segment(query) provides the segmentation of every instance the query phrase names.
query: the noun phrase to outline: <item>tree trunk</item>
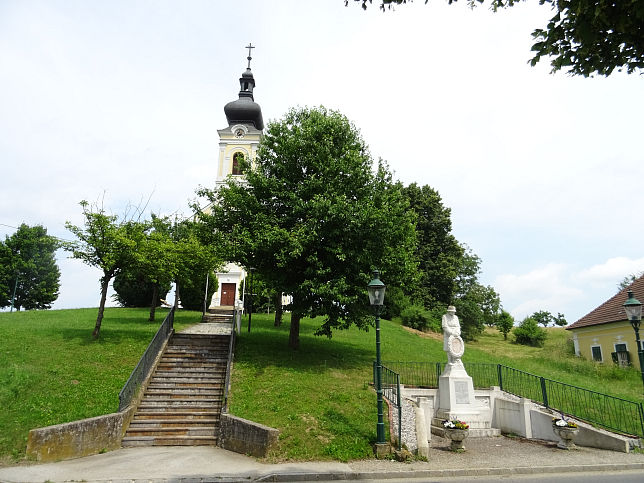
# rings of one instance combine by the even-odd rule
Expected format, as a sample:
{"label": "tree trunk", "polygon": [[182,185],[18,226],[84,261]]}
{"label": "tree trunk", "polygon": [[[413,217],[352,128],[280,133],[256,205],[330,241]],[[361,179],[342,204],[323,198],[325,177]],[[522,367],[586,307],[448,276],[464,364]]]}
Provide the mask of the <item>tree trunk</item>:
{"label": "tree trunk", "polygon": [[283,311],[282,304],[282,294],[283,293],[279,292],[275,295],[274,301],[275,307],[275,313],[274,326],[277,327],[281,326],[282,320]]}
{"label": "tree trunk", "polygon": [[151,322],[155,320],[155,312],[158,301],[159,286],[155,282],[153,289],[153,293],[150,311],[149,317],[149,321]]}
{"label": "tree trunk", "polygon": [[296,350],[299,349],[299,335],[300,323],[301,315],[293,310],[291,313],[291,321],[290,326],[289,341],[288,346],[292,349]]}
{"label": "tree trunk", "polygon": [[109,283],[112,276],[104,275],[101,282],[101,297],[98,314],[95,327],[92,335],[94,339],[98,339],[99,335],[102,321],[103,317],[106,299]]}

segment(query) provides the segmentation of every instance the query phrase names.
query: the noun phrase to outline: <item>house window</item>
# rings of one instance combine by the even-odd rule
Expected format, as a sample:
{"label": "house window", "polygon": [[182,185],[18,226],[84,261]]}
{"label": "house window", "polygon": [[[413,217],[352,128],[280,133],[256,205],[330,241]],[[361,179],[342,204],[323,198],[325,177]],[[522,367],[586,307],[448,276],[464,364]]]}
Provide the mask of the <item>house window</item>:
{"label": "house window", "polygon": [[232,175],[242,175],[242,163],[244,160],[244,154],[240,152],[235,152],[233,156],[232,171]]}
{"label": "house window", "polygon": [[595,361],[602,362],[603,360],[601,348],[601,346],[593,346],[591,347],[592,359]]}
{"label": "house window", "polygon": [[615,352],[627,352],[627,347],[625,343],[618,343],[614,345],[615,349]]}

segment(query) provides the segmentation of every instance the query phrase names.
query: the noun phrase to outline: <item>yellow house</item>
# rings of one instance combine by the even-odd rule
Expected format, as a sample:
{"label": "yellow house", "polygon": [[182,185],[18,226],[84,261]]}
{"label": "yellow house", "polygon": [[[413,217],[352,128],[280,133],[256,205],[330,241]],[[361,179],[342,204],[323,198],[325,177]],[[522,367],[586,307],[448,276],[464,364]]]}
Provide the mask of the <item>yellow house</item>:
{"label": "yellow house", "polygon": [[[575,351],[576,355],[600,362],[614,362],[623,365],[633,364],[639,368],[638,355],[634,330],[627,318],[623,305],[628,298],[627,291],[632,291],[635,297],[640,300],[644,300],[644,275],[589,313],[566,328],[572,332]],[[644,334],[639,334],[641,339]]]}

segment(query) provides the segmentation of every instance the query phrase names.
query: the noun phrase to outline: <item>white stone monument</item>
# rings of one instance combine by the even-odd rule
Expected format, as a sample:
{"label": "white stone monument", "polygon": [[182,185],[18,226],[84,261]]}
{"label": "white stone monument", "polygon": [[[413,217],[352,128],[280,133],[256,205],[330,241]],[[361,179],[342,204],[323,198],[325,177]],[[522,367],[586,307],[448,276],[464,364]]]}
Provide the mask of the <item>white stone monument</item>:
{"label": "white stone monument", "polygon": [[465,422],[470,425],[470,435],[475,437],[497,434],[498,430],[491,429],[492,414],[489,406],[477,403],[472,379],[467,373],[461,359],[464,353],[465,346],[461,335],[459,319],[456,315],[455,307],[449,306],[446,313],[442,318],[442,325],[444,336],[444,349],[447,353],[448,362],[439,378],[439,385],[438,397],[439,403],[432,426],[434,432],[442,433],[442,431],[435,431],[436,428],[442,428],[441,421],[447,419],[452,420],[456,419]]}

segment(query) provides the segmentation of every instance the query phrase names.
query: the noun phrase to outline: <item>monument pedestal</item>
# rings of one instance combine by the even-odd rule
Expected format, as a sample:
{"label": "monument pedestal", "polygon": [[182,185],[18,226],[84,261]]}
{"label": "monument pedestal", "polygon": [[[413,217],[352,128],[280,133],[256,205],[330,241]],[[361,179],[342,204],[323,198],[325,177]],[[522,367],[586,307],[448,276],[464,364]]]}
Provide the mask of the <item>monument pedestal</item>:
{"label": "monument pedestal", "polygon": [[500,430],[491,427],[492,416],[489,407],[477,404],[472,379],[467,373],[461,361],[457,361],[447,364],[442,374],[439,378],[439,407],[432,421],[432,433],[440,436],[444,436],[443,420],[460,420],[470,425],[470,437],[483,437],[500,435]]}

